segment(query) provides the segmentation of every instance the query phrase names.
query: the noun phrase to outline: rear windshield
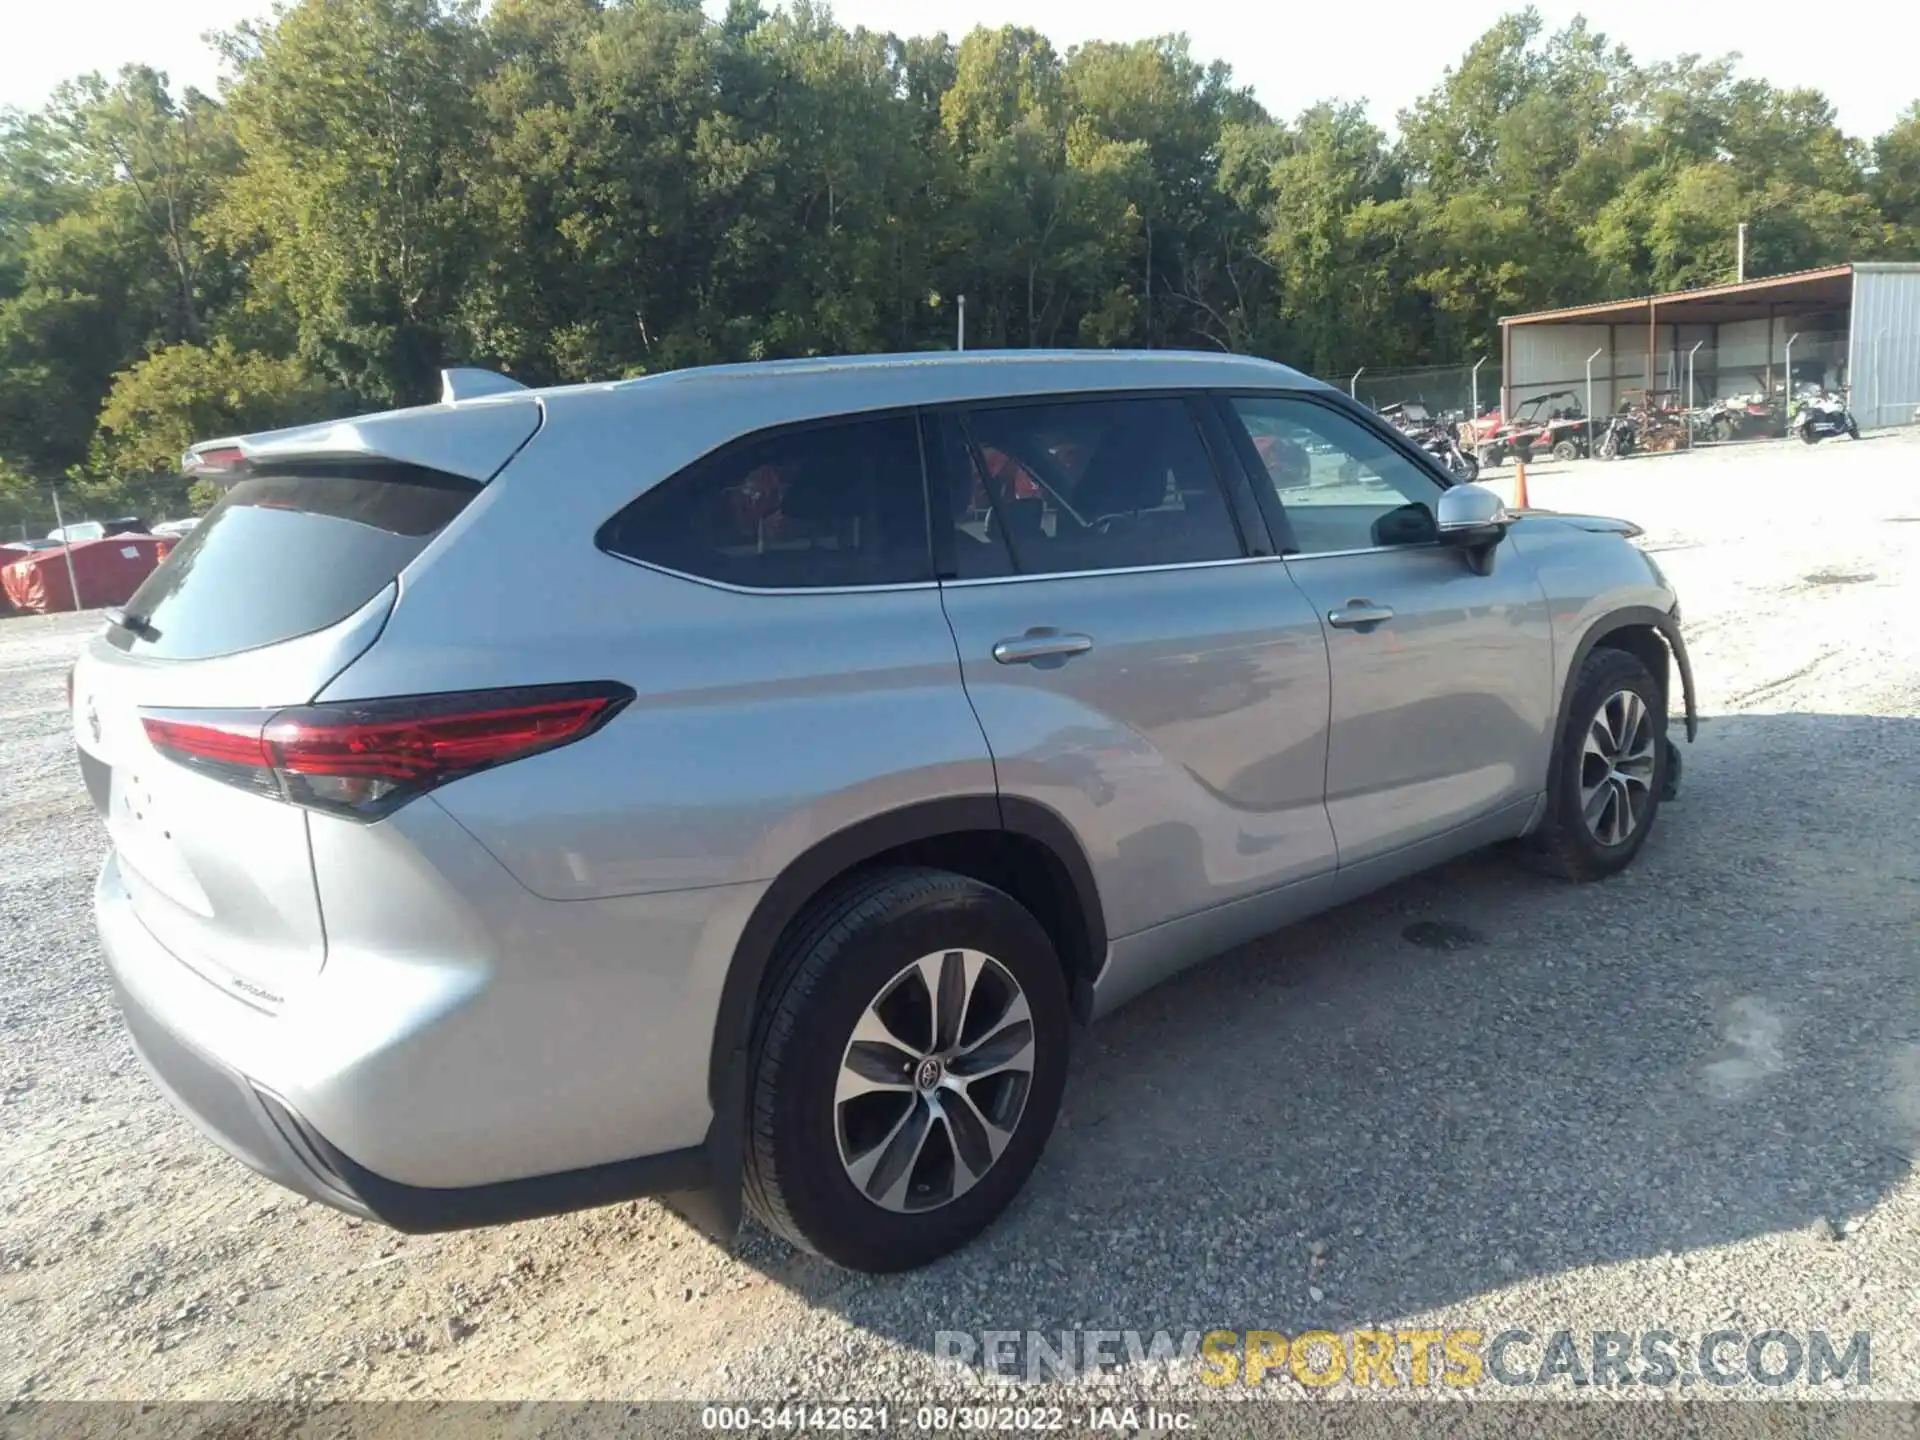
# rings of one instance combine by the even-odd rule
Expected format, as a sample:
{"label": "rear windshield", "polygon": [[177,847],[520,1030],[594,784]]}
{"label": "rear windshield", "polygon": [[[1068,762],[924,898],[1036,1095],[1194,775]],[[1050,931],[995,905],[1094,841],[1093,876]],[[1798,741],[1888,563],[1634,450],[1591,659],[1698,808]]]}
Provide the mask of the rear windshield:
{"label": "rear windshield", "polygon": [[142,585],[124,607],[130,624],[109,628],[111,642],[123,649],[160,658],[202,659],[270,645],[330,626],[352,613],[390,583],[479,492],[478,483],[414,467],[361,465],[352,468],[314,467],[241,478]]}

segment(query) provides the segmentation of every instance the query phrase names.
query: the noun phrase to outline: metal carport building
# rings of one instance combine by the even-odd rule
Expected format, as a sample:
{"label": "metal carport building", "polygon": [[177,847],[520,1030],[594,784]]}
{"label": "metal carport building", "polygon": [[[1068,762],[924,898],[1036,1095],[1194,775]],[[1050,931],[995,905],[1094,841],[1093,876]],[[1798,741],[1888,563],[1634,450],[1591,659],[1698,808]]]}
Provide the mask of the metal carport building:
{"label": "metal carport building", "polygon": [[1756,392],[1771,394],[1790,381],[1849,388],[1852,412],[1863,428],[1910,423],[1920,402],[1920,263],[1858,262],[1724,285],[1505,317],[1502,321],[1502,412],[1511,415],[1516,403],[1539,394],[1572,389],[1595,416],[1615,412],[1624,392],[1639,389],[1678,392],[1689,409],[1720,397]]}

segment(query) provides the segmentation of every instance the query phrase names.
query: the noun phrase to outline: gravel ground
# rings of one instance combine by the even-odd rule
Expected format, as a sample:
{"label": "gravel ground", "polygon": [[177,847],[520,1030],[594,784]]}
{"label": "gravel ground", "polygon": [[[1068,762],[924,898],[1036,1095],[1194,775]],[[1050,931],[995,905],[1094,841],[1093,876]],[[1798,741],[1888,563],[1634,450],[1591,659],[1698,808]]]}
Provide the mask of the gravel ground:
{"label": "gravel ground", "polygon": [[[1513,1363],[1538,1368],[1551,1331],[1870,1330],[1873,1396],[1920,1398],[1920,815],[1920,435],[1802,449],[1791,444],[1534,471],[1533,503],[1633,517],[1684,596],[1705,721],[1683,788],[1633,871],[1600,887],[1553,884],[1490,854],[1464,861],[1217,960],[1102,1022],[1078,1050],[1060,1129],[1038,1174],[1006,1220],[967,1252],[911,1277],[853,1278],[750,1230],[724,1252],[650,1202],[485,1232],[409,1239],[303,1202],[225,1160],[167,1108],[136,1063],[114,1015],[87,909],[104,836],[84,800],[64,729],[63,668],[94,618],[11,619],[0,630],[0,1227],[0,1406],[9,1398],[909,1397],[983,1382],[935,1368],[936,1331],[1102,1329],[1525,1328],[1542,1338]],[[1134,1364],[1106,1383],[1116,1393],[1201,1394],[1191,1366]]]}

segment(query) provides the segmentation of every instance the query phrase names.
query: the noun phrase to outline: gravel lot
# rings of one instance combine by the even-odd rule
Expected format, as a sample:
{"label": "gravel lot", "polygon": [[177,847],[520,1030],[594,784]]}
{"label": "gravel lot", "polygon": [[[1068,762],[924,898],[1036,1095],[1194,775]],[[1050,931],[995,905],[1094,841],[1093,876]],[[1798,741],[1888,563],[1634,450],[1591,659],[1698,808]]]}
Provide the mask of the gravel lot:
{"label": "gravel lot", "polygon": [[[71,759],[62,701],[65,665],[93,617],[0,622],[0,1407],[10,1398],[909,1397],[933,1385],[935,1332],[950,1329],[1468,1328],[1872,1331],[1872,1395],[1920,1397],[1920,757],[1920,434],[1801,448],[1792,444],[1534,471],[1534,503],[1633,517],[1683,594],[1706,725],[1687,755],[1686,785],[1634,870],[1605,886],[1569,887],[1532,876],[1495,853],[1465,861],[1213,962],[1102,1023],[1079,1048],[1060,1129],[1033,1185],[983,1243],[921,1274],[882,1280],[846,1276],[750,1230],[728,1254],[649,1202],[476,1234],[408,1239],[290,1197],[215,1152],[159,1099],[120,1033],[90,924],[88,891],[104,845]],[[1137,1366],[1115,1388],[1183,1391],[1192,1373]]]}

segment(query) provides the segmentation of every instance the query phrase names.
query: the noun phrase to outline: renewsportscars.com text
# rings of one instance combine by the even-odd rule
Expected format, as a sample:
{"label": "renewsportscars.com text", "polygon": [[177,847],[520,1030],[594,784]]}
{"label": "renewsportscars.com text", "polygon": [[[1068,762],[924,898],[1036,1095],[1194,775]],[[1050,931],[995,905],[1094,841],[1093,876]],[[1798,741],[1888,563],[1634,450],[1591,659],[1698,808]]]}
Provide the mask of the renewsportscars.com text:
{"label": "renewsportscars.com text", "polygon": [[1342,1384],[1377,1389],[1568,1386],[1677,1388],[1756,1386],[1774,1390],[1794,1386],[1864,1388],[1872,1384],[1871,1335],[1866,1331],[1722,1330],[1688,1333],[1664,1329],[1592,1331],[1460,1328],[1282,1332],[1262,1330],[1154,1331],[940,1331],[935,1338],[935,1361],[1004,1380],[1037,1384],[1106,1375],[1144,1365],[1192,1370],[1203,1385],[1217,1388],[1292,1385],[1321,1388]]}

